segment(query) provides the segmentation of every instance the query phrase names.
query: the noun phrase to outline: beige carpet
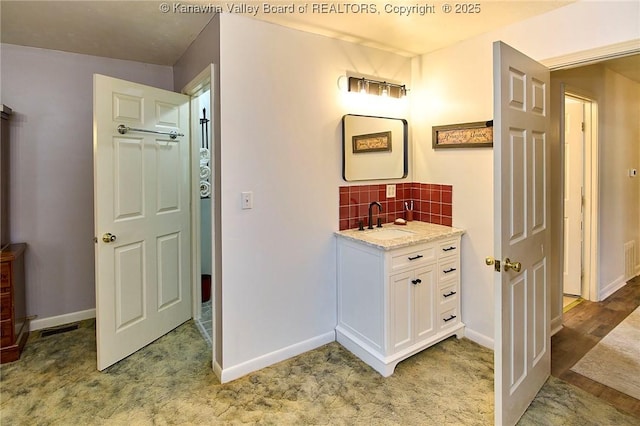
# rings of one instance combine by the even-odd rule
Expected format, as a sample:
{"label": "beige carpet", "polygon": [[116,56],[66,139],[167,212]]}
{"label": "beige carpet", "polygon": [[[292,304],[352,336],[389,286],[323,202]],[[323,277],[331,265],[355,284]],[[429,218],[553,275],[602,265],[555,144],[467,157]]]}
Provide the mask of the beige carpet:
{"label": "beige carpet", "polygon": [[640,308],[637,308],[570,369],[593,380],[640,400]]}
{"label": "beige carpet", "polygon": [[[400,363],[391,377],[384,378],[335,342],[225,384],[218,383],[211,369],[211,352],[192,320],[101,373],[96,370],[95,329],[93,321],[84,321],[77,330],[45,337],[32,334],[20,361],[0,365],[0,426],[43,425],[48,426],[105,425],[109,426],[184,425],[252,425],[301,426],[312,425],[335,426],[477,426],[494,424],[493,393],[493,352],[466,339],[450,338]],[[523,416],[517,426],[561,425],[566,426],[638,426],[638,419],[622,412],[582,390],[551,376]]]}

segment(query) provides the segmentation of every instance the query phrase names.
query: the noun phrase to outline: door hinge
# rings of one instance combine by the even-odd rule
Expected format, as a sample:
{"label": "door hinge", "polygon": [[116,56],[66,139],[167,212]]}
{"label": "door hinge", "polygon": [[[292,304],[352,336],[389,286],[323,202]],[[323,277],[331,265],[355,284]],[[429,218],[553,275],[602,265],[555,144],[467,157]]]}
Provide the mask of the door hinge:
{"label": "door hinge", "polygon": [[581,124],[581,129],[583,133],[585,130],[585,124],[583,121]]}

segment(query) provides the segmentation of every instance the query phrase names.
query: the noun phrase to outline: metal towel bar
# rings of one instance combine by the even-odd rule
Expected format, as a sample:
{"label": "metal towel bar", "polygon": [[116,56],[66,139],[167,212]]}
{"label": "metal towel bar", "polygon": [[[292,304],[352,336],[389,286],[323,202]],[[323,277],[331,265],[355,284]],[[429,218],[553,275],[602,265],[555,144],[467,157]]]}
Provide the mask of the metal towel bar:
{"label": "metal towel bar", "polygon": [[185,135],[176,131],[165,132],[150,130],[143,129],[133,128],[120,124],[117,129],[120,134],[125,134],[129,131],[149,133],[164,135],[168,135],[173,141],[179,136],[181,137]]}

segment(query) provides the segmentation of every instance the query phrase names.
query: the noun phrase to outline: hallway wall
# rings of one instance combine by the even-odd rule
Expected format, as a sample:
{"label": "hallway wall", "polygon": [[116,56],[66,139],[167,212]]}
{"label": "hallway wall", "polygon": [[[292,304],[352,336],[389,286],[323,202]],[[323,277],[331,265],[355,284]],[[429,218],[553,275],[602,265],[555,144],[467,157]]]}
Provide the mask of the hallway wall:
{"label": "hallway wall", "polygon": [[[552,72],[552,86],[557,87],[564,83],[570,89],[577,90],[592,97],[598,105],[599,181],[599,235],[600,245],[598,249],[599,263],[598,283],[600,288],[598,299],[603,299],[614,292],[626,282],[624,274],[624,244],[630,241],[635,243],[637,253],[640,249],[640,177],[632,178],[627,175],[630,168],[640,168],[640,94],[640,83],[635,82],[607,68],[605,64],[597,64],[590,66]],[[640,272],[640,260],[636,254],[635,266],[636,274]]]}

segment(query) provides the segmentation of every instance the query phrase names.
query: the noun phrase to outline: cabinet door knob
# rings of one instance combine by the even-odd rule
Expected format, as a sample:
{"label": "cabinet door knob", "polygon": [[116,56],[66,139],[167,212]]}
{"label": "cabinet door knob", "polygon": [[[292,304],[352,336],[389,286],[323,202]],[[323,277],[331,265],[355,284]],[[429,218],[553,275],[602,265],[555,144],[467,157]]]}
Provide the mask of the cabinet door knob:
{"label": "cabinet door knob", "polygon": [[417,279],[410,281],[415,285],[416,285],[422,282],[421,279]]}

